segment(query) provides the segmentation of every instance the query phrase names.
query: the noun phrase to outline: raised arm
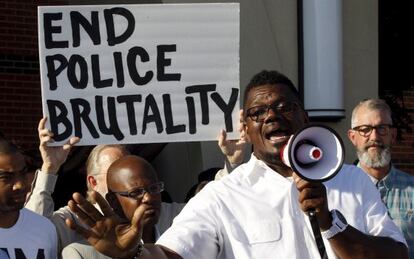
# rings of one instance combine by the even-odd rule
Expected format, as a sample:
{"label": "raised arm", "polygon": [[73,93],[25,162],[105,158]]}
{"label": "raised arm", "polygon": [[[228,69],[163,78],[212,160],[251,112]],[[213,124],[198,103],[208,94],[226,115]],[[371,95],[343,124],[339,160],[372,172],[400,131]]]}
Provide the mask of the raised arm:
{"label": "raised arm", "polygon": [[81,235],[98,251],[108,256],[116,258],[134,258],[137,254],[141,254],[140,259],[146,258],[159,259],[180,259],[181,257],[173,251],[161,246],[150,244],[146,244],[142,247],[141,243],[143,227],[143,223],[142,219],[147,206],[144,202],[136,210],[130,223],[124,223],[114,212],[102,196],[98,192],[93,192],[91,196],[101,208],[102,213],[99,211],[79,193],[75,193],[72,200],[67,203],[72,212],[76,214],[88,228],[84,227],[69,219],[66,222],[69,227],[77,232]]}
{"label": "raised arm", "polygon": [[25,207],[37,213],[49,218],[52,217],[54,209],[54,204],[51,195],[53,193],[57,177],[57,173],[60,167],[65,161],[72,146],[78,142],[79,142],[79,138],[73,137],[66,143],[62,146],[58,146],[52,147],[47,144],[53,142],[53,133],[45,128],[46,118],[42,118],[39,123],[38,128],[38,134],[40,143],[39,148],[43,162],[41,169],[36,172],[35,180],[34,180],[31,192],[27,201]]}
{"label": "raised arm", "polygon": [[224,169],[220,170],[217,174],[215,180],[217,180],[223,177],[228,174],[235,168],[239,165],[243,163],[244,156],[246,151],[247,144],[246,137],[246,133],[244,129],[243,116],[243,110],[241,109],[239,113],[240,121],[238,129],[240,137],[236,140],[227,140],[227,134],[225,130],[221,130],[218,139],[218,145],[221,151],[225,157],[225,164]]}
{"label": "raised arm", "polygon": [[78,241],[81,237],[71,230],[66,227],[65,223],[65,219],[72,216],[68,208],[62,208],[57,211],[54,211],[54,203],[52,198],[52,194],[54,190],[57,178],[57,173],[60,167],[65,161],[72,146],[78,142],[80,138],[73,137],[66,143],[62,146],[51,147],[47,144],[53,142],[53,133],[45,128],[46,118],[42,118],[39,123],[38,128],[39,142],[40,140],[39,148],[43,162],[41,169],[37,170],[30,194],[25,205],[26,208],[46,217],[50,219],[55,225],[59,238],[59,249],[61,249],[68,244],[75,241]]}

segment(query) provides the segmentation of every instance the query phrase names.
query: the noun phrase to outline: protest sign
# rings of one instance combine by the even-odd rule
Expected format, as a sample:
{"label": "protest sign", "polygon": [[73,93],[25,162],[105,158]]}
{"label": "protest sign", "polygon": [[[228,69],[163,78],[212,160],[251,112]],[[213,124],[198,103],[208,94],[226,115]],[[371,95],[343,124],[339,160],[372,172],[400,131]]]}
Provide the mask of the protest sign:
{"label": "protest sign", "polygon": [[81,137],[81,145],[191,141],[215,140],[220,129],[226,129],[233,138],[237,136],[239,101],[239,4],[159,4],[155,5],[115,5],[38,7],[39,52],[41,76],[43,113],[48,117],[48,127],[54,134],[55,144],[61,144],[74,135]]}

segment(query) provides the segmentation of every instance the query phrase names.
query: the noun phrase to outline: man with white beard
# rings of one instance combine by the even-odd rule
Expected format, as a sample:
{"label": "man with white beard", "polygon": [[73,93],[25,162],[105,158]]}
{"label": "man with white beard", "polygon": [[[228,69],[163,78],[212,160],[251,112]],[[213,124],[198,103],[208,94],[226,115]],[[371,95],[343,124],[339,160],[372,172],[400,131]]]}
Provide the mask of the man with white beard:
{"label": "man with white beard", "polygon": [[414,177],[394,167],[391,162],[391,146],[395,143],[397,132],[392,123],[392,113],[390,108],[383,99],[369,99],[361,102],[354,108],[352,115],[352,127],[348,132],[348,136],[355,147],[359,161],[358,166],[366,172],[381,193],[381,197],[388,209],[390,216],[403,233],[406,239],[409,249],[410,258],[414,259]]}

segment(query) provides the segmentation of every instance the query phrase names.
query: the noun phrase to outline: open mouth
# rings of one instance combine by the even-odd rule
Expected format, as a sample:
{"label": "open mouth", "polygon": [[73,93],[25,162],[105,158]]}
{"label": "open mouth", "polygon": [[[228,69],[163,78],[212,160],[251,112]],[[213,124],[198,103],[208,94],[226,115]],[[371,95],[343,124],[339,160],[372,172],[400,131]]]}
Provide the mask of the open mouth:
{"label": "open mouth", "polygon": [[265,138],[276,144],[283,143],[287,142],[291,135],[290,133],[285,130],[277,129],[273,129],[265,133]]}
{"label": "open mouth", "polygon": [[13,196],[13,199],[14,201],[19,203],[20,202],[25,202],[26,198],[26,194],[22,195],[17,195]]}

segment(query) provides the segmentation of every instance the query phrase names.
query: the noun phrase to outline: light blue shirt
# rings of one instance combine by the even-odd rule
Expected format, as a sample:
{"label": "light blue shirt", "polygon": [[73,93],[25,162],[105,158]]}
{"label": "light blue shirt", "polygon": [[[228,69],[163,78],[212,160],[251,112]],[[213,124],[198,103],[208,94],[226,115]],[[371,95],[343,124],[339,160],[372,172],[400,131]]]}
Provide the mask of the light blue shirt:
{"label": "light blue shirt", "polygon": [[383,201],[388,209],[390,216],[403,233],[408,245],[410,258],[414,259],[414,176],[408,174],[392,166],[390,172],[382,180],[378,181],[371,177],[380,192]]}

